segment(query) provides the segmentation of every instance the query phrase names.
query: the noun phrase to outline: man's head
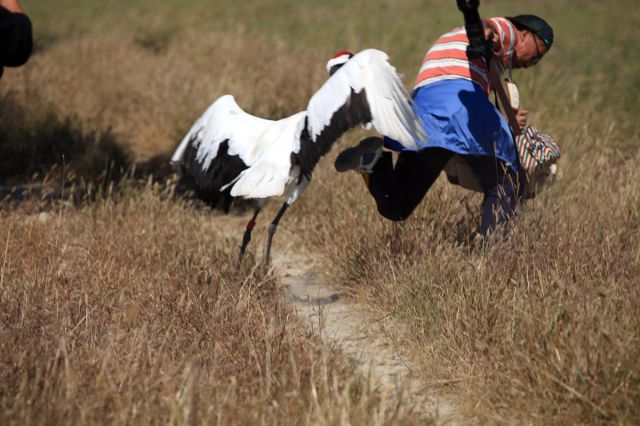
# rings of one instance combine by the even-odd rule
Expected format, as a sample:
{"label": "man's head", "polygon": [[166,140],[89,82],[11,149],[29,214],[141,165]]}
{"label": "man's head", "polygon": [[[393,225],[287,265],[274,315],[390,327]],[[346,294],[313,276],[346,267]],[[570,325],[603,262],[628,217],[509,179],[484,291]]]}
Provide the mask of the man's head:
{"label": "man's head", "polygon": [[534,15],[521,15],[513,17],[506,18],[512,22],[518,31],[516,38],[513,66],[517,68],[525,68],[536,64],[548,51],[552,45],[554,40],[554,35],[553,30],[549,24],[541,18]]}

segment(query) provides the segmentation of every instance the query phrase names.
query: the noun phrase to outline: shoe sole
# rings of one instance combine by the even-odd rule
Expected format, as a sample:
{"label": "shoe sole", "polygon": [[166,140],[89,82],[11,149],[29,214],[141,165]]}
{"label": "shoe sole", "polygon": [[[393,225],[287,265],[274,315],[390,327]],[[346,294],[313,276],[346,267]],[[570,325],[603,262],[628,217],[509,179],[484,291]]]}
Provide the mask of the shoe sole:
{"label": "shoe sole", "polygon": [[383,139],[376,137],[371,137],[361,141],[356,147],[348,148],[341,152],[336,159],[335,164],[335,169],[339,172],[345,172],[351,170],[357,170],[362,166],[361,159],[365,154],[374,154],[383,147]]}

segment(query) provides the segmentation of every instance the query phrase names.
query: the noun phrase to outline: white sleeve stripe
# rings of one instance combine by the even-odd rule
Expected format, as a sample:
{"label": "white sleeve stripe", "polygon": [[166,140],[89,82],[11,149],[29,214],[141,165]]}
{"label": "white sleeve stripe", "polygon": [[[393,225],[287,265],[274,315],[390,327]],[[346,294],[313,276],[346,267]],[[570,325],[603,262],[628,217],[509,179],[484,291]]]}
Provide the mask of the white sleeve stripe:
{"label": "white sleeve stripe", "polygon": [[501,43],[503,43],[505,39],[505,33],[500,22],[497,18],[492,18],[491,20],[496,28],[497,28],[499,37]]}
{"label": "white sleeve stripe", "polygon": [[463,42],[447,42],[445,43],[440,43],[433,46],[431,48],[427,53],[427,56],[431,52],[441,51],[446,50],[460,50],[465,51],[470,44]]}
{"label": "white sleeve stripe", "polygon": [[420,69],[420,72],[430,69],[438,68],[443,67],[458,67],[469,68],[470,64],[467,60],[453,59],[435,59],[433,60],[429,60],[424,63],[423,64]]}
{"label": "white sleeve stripe", "polygon": [[454,59],[442,59],[438,60],[431,60],[424,62],[420,69],[419,74],[427,70],[445,67],[458,67],[470,70],[479,74],[486,79],[486,71],[477,65],[464,60]]}

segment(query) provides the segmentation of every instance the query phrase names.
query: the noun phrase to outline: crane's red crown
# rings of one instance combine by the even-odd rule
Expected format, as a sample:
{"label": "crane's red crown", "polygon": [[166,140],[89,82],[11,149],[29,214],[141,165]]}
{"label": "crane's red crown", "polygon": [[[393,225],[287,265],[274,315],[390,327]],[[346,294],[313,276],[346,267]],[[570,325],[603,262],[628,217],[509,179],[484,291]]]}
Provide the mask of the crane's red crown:
{"label": "crane's red crown", "polygon": [[326,68],[328,73],[331,74],[331,69],[336,66],[340,66],[345,64],[353,55],[352,53],[346,50],[341,50],[336,53],[333,58],[328,61]]}

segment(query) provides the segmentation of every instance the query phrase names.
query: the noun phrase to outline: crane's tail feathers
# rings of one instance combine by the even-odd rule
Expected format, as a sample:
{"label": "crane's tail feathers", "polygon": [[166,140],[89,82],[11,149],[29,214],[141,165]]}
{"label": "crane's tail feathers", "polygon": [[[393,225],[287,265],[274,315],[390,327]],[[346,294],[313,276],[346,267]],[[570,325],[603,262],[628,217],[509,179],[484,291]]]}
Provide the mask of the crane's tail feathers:
{"label": "crane's tail feathers", "polygon": [[245,170],[234,180],[222,187],[222,191],[231,186],[231,195],[235,197],[254,198],[264,198],[281,195],[284,193],[285,186],[289,178],[288,174],[283,176],[280,172],[278,168],[268,164],[260,164],[251,168]]}

